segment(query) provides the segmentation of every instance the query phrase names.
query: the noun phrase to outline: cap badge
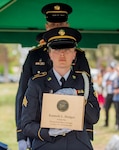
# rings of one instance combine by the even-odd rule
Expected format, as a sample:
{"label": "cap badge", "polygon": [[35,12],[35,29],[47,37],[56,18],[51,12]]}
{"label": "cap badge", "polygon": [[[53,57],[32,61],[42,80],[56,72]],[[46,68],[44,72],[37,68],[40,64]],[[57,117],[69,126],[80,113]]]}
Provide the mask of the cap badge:
{"label": "cap badge", "polygon": [[54,10],[58,10],[56,11],[60,10],[60,6],[59,5],[55,5],[57,6],[54,6]]}
{"label": "cap badge", "polygon": [[65,35],[65,31],[62,29],[60,29],[58,33],[58,34],[62,36]]}

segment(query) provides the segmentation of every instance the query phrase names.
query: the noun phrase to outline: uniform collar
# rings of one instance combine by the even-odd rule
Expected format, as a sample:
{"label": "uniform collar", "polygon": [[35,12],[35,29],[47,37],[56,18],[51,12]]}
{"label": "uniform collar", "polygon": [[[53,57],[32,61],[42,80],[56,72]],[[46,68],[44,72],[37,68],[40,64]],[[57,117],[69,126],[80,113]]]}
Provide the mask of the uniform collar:
{"label": "uniform collar", "polygon": [[[62,76],[53,68],[53,70],[54,74],[58,81],[61,86],[61,81],[60,80]],[[63,77],[65,78],[66,81],[71,71],[70,69]]]}

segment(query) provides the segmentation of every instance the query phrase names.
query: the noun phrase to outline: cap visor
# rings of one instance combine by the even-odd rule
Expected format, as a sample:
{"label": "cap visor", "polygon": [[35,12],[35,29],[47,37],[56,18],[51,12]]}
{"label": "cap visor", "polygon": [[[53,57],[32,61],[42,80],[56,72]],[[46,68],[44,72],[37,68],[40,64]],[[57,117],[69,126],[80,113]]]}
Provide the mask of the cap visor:
{"label": "cap visor", "polygon": [[76,43],[73,41],[54,41],[50,43],[49,46],[50,47],[53,49],[59,49],[68,48],[72,48],[76,46]]}
{"label": "cap visor", "polygon": [[68,17],[67,14],[61,14],[63,13],[59,14],[55,14],[51,13],[52,14],[47,14],[47,17],[46,18],[48,22],[57,22],[55,23],[59,22],[63,22],[67,21]]}

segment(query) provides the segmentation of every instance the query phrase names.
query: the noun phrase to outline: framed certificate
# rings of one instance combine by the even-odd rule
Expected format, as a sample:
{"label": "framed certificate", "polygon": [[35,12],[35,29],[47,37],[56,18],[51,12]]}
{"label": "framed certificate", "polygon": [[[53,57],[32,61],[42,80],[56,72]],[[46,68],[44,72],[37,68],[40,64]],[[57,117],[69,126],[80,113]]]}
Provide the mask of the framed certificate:
{"label": "framed certificate", "polygon": [[79,131],[83,130],[84,118],[85,103],[84,96],[78,96],[68,95],[64,95],[54,94],[44,93],[43,96],[42,112],[41,119],[41,127],[44,128],[67,128],[73,130],[79,130]]}

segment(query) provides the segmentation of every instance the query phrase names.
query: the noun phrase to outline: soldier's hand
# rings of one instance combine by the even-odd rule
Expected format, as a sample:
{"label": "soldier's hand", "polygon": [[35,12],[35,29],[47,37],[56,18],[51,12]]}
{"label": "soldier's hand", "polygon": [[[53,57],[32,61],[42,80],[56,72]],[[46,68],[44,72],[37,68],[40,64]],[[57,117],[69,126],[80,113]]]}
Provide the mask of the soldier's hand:
{"label": "soldier's hand", "polygon": [[27,141],[23,140],[19,140],[21,141],[18,141],[18,149],[21,150],[27,150]]}
{"label": "soldier's hand", "polygon": [[18,149],[21,150],[27,150],[27,148],[30,149],[31,148],[31,144],[29,138],[27,138],[27,141],[23,140],[18,141]]}
{"label": "soldier's hand", "polygon": [[49,128],[49,135],[52,136],[56,137],[56,136],[60,135],[65,136],[66,134],[67,133],[71,131],[73,130],[71,130],[66,128],[60,129],[51,128],[50,130]]}
{"label": "soldier's hand", "polygon": [[31,147],[31,143],[29,137],[27,137],[27,142],[26,140],[27,146],[27,148],[30,149]]}

